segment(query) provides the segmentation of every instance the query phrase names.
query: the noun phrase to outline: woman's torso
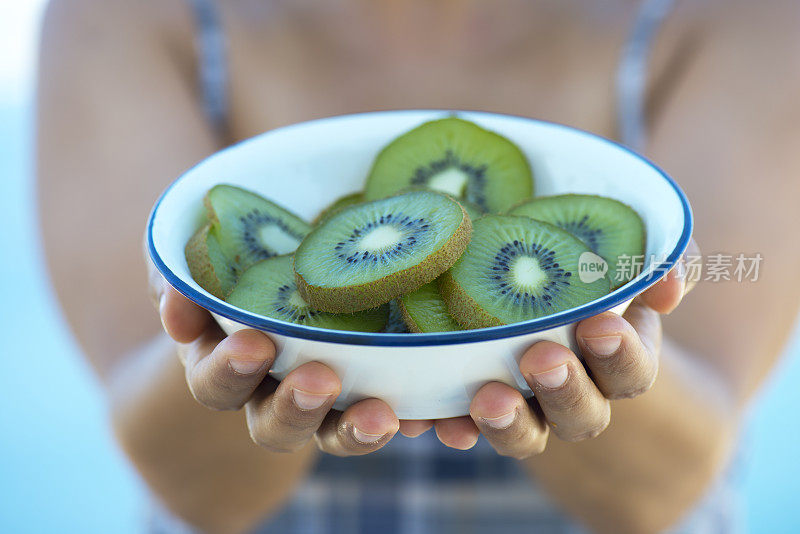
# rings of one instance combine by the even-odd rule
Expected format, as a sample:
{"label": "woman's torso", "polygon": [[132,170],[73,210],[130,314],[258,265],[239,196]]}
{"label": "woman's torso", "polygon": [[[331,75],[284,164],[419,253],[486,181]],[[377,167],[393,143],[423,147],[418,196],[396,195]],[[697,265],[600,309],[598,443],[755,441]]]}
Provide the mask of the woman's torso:
{"label": "woman's torso", "polygon": [[[615,136],[614,88],[616,67],[639,2],[626,0],[604,3],[602,10],[589,1],[543,1],[505,0],[499,3],[423,2],[296,2],[289,6],[258,0],[219,2],[219,12],[226,43],[229,101],[228,122],[233,139],[244,138],[277,126],[330,115],[381,109],[421,108],[480,109],[556,120],[609,136]],[[378,4],[386,6],[381,10],[369,7]]]}
{"label": "woman's torso", "polygon": [[[420,108],[479,109],[541,118],[569,124],[610,137],[618,137],[619,66],[641,3],[627,0],[598,4],[587,1],[544,1],[508,0],[496,3],[463,3],[418,1],[375,3],[363,1],[278,3],[259,0],[221,1],[199,26],[215,25],[205,43],[200,40],[200,69],[209,71],[204,89],[216,103],[208,103],[228,142],[245,138],[278,126],[331,115],[383,109]],[[444,448],[431,432],[413,440],[398,437],[380,452],[353,459],[324,456],[281,513],[265,522],[258,533],[377,532],[385,533],[472,532],[581,532],[581,528],[555,507],[541,488],[523,472],[518,462],[497,456],[483,440],[468,453]],[[682,532],[731,532],[729,495],[723,483],[703,501]],[[670,7],[671,1],[649,1],[655,11]],[[652,74],[654,67],[643,62],[640,74]],[[193,5],[209,9],[209,0],[192,0]],[[640,112],[634,105],[627,113]]]}

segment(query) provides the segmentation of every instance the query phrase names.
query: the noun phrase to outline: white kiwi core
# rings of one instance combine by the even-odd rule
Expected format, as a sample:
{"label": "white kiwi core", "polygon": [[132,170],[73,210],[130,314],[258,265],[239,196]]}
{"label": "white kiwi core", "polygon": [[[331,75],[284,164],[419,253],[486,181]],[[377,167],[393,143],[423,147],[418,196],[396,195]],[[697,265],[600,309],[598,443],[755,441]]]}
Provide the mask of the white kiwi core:
{"label": "white kiwi core", "polygon": [[431,189],[445,193],[457,197],[462,197],[469,179],[466,173],[456,168],[451,167],[430,178],[428,185]]}
{"label": "white kiwi core", "polygon": [[375,253],[378,253],[393,247],[402,240],[403,234],[393,226],[389,225],[383,225],[376,228],[367,233],[359,242],[359,249]]}
{"label": "white kiwi core", "polygon": [[521,256],[514,261],[510,269],[510,273],[514,281],[520,288],[534,290],[540,288],[543,283],[547,278],[547,275],[536,259],[528,256]]}
{"label": "white kiwi core", "polygon": [[288,304],[297,308],[304,308],[308,306],[307,302],[300,296],[299,292],[295,289],[291,294],[287,300]]}
{"label": "white kiwi core", "polygon": [[262,242],[269,245],[269,249],[273,250],[279,255],[291,253],[298,247],[299,241],[287,233],[277,225],[273,224],[268,224],[259,228],[259,236]]}

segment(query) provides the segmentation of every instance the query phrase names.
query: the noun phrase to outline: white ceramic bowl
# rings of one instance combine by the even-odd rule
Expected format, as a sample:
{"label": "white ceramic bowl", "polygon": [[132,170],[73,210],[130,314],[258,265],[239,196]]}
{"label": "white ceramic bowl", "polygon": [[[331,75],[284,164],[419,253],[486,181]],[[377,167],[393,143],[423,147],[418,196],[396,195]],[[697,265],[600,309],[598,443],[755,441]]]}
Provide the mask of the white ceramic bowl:
{"label": "white ceramic bowl", "polygon": [[570,127],[526,118],[478,112],[455,112],[461,117],[508,137],[527,155],[534,171],[536,194],[587,193],[613,197],[635,208],[646,222],[647,248],[643,272],[628,284],[595,301],[547,317],[506,326],[460,332],[421,334],[384,334],[335,331],[303,326],[260,316],[232,306],[203,290],[191,277],[184,256],[184,245],[203,221],[202,197],[211,186],[225,182],[251,189],[310,220],[336,197],[361,189],[376,153],[396,136],[428,120],[450,115],[453,111],[392,111],[333,117],[280,128],[249,139],[209,157],[177,179],[156,202],[148,224],[148,248],[153,261],[169,283],[188,298],[210,311],[227,334],[246,327],[266,331],[278,346],[278,356],[270,374],[279,379],[304,362],[321,361],[336,371],[344,385],[335,407],[341,409],[362,398],[377,397],[387,402],[401,419],[445,418],[467,414],[472,395],[487,381],[501,381],[519,389],[527,396],[533,395],[518,370],[517,364],[524,350],[538,340],[552,340],[576,350],[574,331],[576,322],[610,309],[621,314],[634,296],[648,288],[667,272],[686,248],[693,227],[689,203],[675,182],[650,162],[612,141]]}

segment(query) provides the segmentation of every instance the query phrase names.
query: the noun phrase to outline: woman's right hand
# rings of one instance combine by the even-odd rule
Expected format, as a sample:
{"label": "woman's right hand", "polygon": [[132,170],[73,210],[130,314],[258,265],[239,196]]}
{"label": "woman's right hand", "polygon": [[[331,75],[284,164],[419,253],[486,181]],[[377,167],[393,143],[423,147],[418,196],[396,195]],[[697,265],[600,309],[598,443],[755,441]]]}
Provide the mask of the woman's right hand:
{"label": "woman's right hand", "polygon": [[267,375],[276,355],[276,349],[269,337],[260,331],[245,329],[226,337],[207,311],[185,298],[168,284],[150,261],[150,291],[159,310],[164,330],[178,344],[178,353],[185,367],[186,379],[192,394],[199,403],[216,410],[236,410],[245,407],[250,436],[259,445],[273,452],[293,452],[302,448],[313,438],[322,451],[339,456],[363,455],[378,450],[390,440],[399,429],[399,422],[389,405],[378,399],[368,399],[355,403],[343,412],[330,409],[341,389],[341,381],[330,368],[319,362],[309,362],[293,370],[280,382]]}

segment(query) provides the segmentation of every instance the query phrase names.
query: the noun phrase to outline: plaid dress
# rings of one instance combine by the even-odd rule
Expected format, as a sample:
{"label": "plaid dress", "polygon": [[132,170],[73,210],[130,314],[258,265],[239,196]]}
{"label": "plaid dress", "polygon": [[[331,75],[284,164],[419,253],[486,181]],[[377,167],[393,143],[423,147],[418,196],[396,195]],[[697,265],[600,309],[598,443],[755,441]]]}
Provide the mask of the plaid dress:
{"label": "plaid dress", "polygon": [[[588,532],[555,506],[516,460],[497,455],[483,438],[470,451],[460,451],[442,446],[432,430],[414,439],[398,435],[378,452],[358,457],[343,458],[322,454],[316,467],[279,514],[265,521],[253,534],[582,534]],[[702,500],[678,526],[667,531],[672,534],[734,534],[740,530],[739,503],[732,469],[716,483]],[[194,534],[193,530],[161,509],[154,509],[149,531],[155,534]]]}
{"label": "plaid dress", "polygon": [[[583,528],[549,501],[547,496],[523,470],[518,461],[497,455],[482,437],[471,451],[459,451],[441,446],[432,430],[412,440],[398,435],[380,451],[365,456],[346,458],[322,455],[316,467],[279,514],[266,520],[253,534],[470,534],[474,533],[509,534],[564,534],[586,532]],[[671,9],[672,0],[645,0],[623,53],[617,74],[617,99],[618,123],[623,142],[634,147],[641,147],[644,135],[642,116],[645,76],[649,47],[660,25]],[[201,89],[209,121],[221,132],[225,130],[226,107],[226,73],[224,41],[213,0],[190,0],[196,16]],[[730,471],[718,481],[679,525],[667,532],[694,534],[733,534],[741,523],[735,485]],[[189,534],[193,530],[155,504],[148,531],[160,534]]]}

